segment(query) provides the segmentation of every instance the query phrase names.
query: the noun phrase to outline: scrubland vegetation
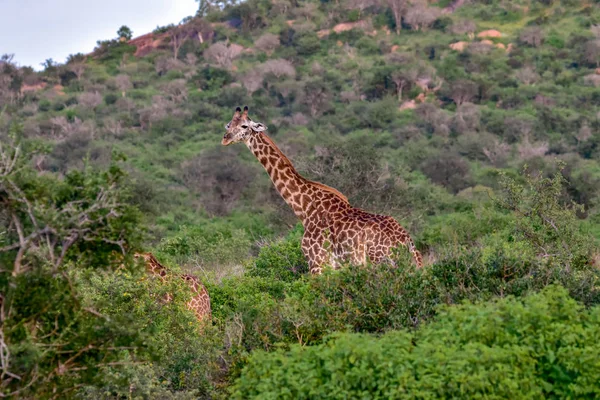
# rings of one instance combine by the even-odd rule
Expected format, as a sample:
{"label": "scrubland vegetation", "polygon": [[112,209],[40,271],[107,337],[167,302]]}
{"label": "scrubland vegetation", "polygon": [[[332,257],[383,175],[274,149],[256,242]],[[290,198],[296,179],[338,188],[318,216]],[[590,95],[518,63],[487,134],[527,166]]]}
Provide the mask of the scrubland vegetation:
{"label": "scrubland vegetation", "polygon": [[[599,374],[600,234],[600,7],[597,2],[573,0],[463,1],[352,0],[336,2],[249,0],[240,4],[200,2],[199,15],[140,38],[123,26],[115,39],[101,40],[92,55],[73,54],[64,65],[47,60],[41,73],[15,64],[9,54],[2,57],[0,69],[0,396],[9,398],[162,399],[221,398],[592,398],[600,396]],[[302,229],[250,152],[242,146],[220,147],[220,139],[236,105],[246,105],[303,175],[339,189],[355,206],[396,217],[411,233],[427,264],[417,271],[402,250],[396,266],[351,266],[312,277],[300,249]],[[153,280],[133,254],[151,250],[174,274],[183,271],[200,277],[211,295],[213,320],[202,329],[185,305],[190,291],[181,279]],[[160,301],[169,292],[173,301]]]}

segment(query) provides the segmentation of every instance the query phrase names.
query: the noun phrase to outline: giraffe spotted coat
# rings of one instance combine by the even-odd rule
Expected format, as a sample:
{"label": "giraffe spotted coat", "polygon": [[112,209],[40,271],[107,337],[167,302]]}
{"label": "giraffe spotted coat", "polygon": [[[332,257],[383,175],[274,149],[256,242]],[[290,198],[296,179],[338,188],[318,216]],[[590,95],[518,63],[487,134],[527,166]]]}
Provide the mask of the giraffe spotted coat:
{"label": "giraffe spotted coat", "polygon": [[223,146],[243,141],[266,170],[279,193],[304,225],[304,235],[302,241],[302,251],[308,261],[311,273],[319,275],[326,264],[336,269],[346,262],[362,265],[369,261],[376,264],[390,259],[395,248],[405,246],[411,253],[417,266],[422,268],[422,257],[407,231],[393,218],[389,216],[373,214],[351,206],[347,198],[337,190],[323,184],[306,179],[297,172],[290,161],[264,132],[268,129],[261,123],[252,121],[248,116],[248,107],[242,111],[238,106],[231,121],[225,126],[226,132],[222,140]]}
{"label": "giraffe spotted coat", "polygon": [[[204,285],[194,276],[187,274],[183,274],[179,277],[186,281],[192,292],[192,297],[186,304],[187,308],[195,313],[197,319],[201,322],[211,319],[211,307],[209,295]],[[149,253],[145,253],[141,254],[136,254],[135,257],[144,259],[147,272],[154,276],[159,277],[163,282],[166,281],[168,274],[166,268],[160,264],[153,254]],[[172,296],[168,292],[165,296],[164,301],[168,302],[172,301]]]}

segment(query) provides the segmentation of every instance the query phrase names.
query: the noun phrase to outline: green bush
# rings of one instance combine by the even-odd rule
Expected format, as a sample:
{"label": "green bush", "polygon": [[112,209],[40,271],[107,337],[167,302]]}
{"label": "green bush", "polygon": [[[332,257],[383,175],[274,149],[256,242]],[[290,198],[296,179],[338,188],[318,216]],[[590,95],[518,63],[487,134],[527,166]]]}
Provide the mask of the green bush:
{"label": "green bush", "polygon": [[181,266],[190,265],[210,270],[220,269],[237,264],[241,264],[250,255],[251,243],[249,236],[245,231],[227,226],[216,226],[184,226],[174,235],[164,239],[158,248],[163,252],[168,255]]}
{"label": "green bush", "polygon": [[378,43],[372,38],[368,36],[363,36],[356,42],[356,46],[359,50],[361,54],[366,56],[371,55],[379,54],[380,51]]}
{"label": "green bush", "polygon": [[488,303],[463,305],[444,309],[434,322],[412,333],[405,331],[390,332],[380,337],[358,334],[342,334],[331,337],[322,345],[306,347],[294,345],[288,350],[279,350],[272,353],[255,352],[232,388],[232,398],[289,399],[327,398],[332,399],[362,398],[381,399],[427,398],[590,398],[600,396],[600,386],[598,382],[600,349],[597,338],[600,333],[600,306],[586,311],[560,287],[549,287],[541,293],[521,299],[508,298]]}
{"label": "green bush", "polygon": [[[320,340],[326,332],[340,331],[367,332],[384,332],[391,329],[410,328],[418,326],[426,322],[436,314],[437,306],[441,304],[460,304],[463,300],[477,301],[510,295],[522,296],[541,290],[551,284],[561,284],[578,300],[588,305],[600,304],[600,291],[597,286],[600,281],[600,271],[591,266],[573,273],[566,272],[564,267],[554,266],[550,268],[519,243],[507,243],[504,238],[497,238],[495,242],[490,239],[483,249],[469,249],[465,247],[441,250],[438,261],[424,269],[416,270],[407,252],[400,250],[397,266],[381,265],[365,267],[359,266],[347,266],[337,271],[326,270],[323,276],[311,278],[304,282],[309,288],[294,292],[303,286],[292,286],[284,293],[288,304],[303,312],[305,322],[299,329],[306,341],[313,342]],[[285,341],[294,341],[292,336]]]}
{"label": "green bush", "polygon": [[295,43],[297,50],[298,54],[304,56],[309,56],[319,51],[321,47],[321,41],[316,34],[317,33],[312,32],[310,33],[304,34],[296,40],[295,39]]}
{"label": "green bush", "polygon": [[583,231],[576,214],[584,211],[583,207],[573,202],[565,204],[562,198],[562,194],[568,182],[563,175],[565,165],[562,161],[556,165],[558,170],[551,178],[545,178],[539,173],[535,174],[528,171],[525,166],[523,175],[525,182],[522,184],[509,177],[506,173],[502,173],[500,182],[502,189],[501,196],[496,199],[498,206],[510,211],[517,217],[513,219],[514,240],[526,242],[538,256],[550,264],[563,265],[568,272],[571,268],[579,269],[588,264],[592,255],[594,244],[591,237]]}
{"label": "green bush", "polygon": [[260,277],[273,279],[279,281],[292,282],[308,272],[308,265],[301,249],[301,239],[302,233],[301,224],[284,239],[276,241],[261,248],[258,255],[250,264],[247,269],[247,274],[250,276]]}
{"label": "green bush", "polygon": [[119,98],[120,97],[113,93],[110,93],[104,96],[104,102],[108,105],[112,105],[116,103]]}

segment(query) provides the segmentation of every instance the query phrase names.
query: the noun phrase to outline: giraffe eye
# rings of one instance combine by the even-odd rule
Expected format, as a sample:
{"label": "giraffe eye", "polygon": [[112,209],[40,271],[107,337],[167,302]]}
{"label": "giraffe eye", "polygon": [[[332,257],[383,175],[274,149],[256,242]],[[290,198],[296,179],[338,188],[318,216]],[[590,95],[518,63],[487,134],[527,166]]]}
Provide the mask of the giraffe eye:
{"label": "giraffe eye", "polygon": [[225,125],[225,129],[229,129],[230,125],[230,123],[228,123]]}
{"label": "giraffe eye", "polygon": [[245,129],[248,128],[248,125],[244,124],[245,125],[241,125],[241,128]]}

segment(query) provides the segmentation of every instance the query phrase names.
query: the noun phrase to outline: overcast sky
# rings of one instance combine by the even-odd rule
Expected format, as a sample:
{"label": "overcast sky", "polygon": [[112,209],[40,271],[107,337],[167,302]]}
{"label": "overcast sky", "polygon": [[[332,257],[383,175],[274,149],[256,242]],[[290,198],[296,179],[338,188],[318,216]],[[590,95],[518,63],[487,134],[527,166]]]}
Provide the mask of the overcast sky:
{"label": "overcast sky", "polygon": [[40,70],[40,64],[49,58],[62,63],[69,54],[92,52],[97,40],[115,39],[118,28],[125,24],[132,29],[134,37],[151,32],[154,28],[172,23],[177,23],[187,16],[195,14],[198,6],[195,0],[22,0],[0,0],[0,54],[15,54],[15,61],[22,66],[29,65]]}

